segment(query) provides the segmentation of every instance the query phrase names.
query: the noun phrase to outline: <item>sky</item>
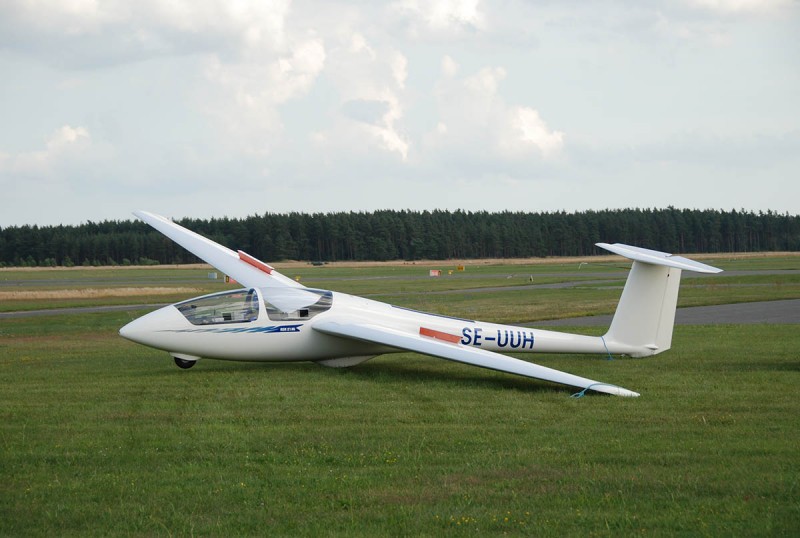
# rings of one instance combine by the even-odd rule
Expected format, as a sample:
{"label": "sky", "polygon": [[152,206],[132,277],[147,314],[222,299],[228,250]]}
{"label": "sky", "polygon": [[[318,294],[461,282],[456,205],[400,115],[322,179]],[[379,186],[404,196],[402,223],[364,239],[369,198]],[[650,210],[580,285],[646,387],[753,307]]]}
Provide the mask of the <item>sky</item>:
{"label": "sky", "polygon": [[372,211],[383,209],[547,212],[667,207],[800,213],[800,2],[794,0],[515,1],[501,0],[294,1],[282,0],[0,0],[0,227],[29,224],[48,225],[132,219],[131,212],[140,208],[176,218],[242,217],[267,213]]}

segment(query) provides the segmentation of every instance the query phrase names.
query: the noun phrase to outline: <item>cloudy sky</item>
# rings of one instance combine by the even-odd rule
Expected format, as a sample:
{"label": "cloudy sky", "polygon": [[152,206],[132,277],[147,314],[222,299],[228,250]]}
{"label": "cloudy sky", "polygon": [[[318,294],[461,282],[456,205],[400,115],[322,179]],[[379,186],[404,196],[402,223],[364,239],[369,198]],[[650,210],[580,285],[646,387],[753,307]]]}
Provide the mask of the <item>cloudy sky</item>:
{"label": "cloudy sky", "polygon": [[0,0],[0,226],[128,219],[132,210],[146,209],[175,217],[237,217],[268,212],[322,212],[387,209],[437,209],[549,211],[639,207],[717,208],[800,213],[800,4],[795,0],[514,1],[424,0],[321,2],[277,0]]}

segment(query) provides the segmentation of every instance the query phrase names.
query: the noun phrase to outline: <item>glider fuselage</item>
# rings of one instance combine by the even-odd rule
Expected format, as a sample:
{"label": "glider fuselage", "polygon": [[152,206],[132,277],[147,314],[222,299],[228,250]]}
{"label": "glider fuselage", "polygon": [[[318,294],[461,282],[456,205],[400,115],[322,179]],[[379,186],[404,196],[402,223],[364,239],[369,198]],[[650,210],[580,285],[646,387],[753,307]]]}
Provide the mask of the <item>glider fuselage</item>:
{"label": "glider fuselage", "polygon": [[[364,358],[404,350],[335,336],[312,330],[314,324],[323,321],[332,314],[365,323],[387,324],[400,330],[416,333],[425,338],[497,352],[548,352],[603,353],[606,347],[600,338],[561,333],[516,326],[496,324],[421,312],[347,294],[322,290],[309,290],[319,294],[323,306],[300,309],[288,315],[271,307],[256,290],[243,289],[199,297],[164,307],[133,321],[121,329],[120,334],[126,338],[145,345],[167,351],[176,356],[254,361],[320,361],[353,357]],[[249,296],[248,301],[224,300]]]}

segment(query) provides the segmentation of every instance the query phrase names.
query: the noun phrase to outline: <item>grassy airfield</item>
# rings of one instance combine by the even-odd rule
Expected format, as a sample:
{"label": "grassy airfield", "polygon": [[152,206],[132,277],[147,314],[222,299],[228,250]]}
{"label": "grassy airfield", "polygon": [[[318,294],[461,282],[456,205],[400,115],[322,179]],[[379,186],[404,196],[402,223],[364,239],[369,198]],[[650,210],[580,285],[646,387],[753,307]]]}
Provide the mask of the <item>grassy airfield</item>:
{"label": "grassy airfield", "polygon": [[[0,535],[348,535],[655,535],[796,535],[800,530],[800,332],[797,325],[676,326],[672,351],[647,359],[521,355],[547,366],[624,386],[643,393],[637,400],[592,394],[572,400],[573,389],[412,354],[383,356],[349,370],[332,370],[312,364],[271,365],[204,361],[188,372],[177,369],[167,354],[122,340],[116,330],[145,311],[0,319]],[[432,264],[445,275],[431,280],[426,264],[341,267],[278,266],[307,285],[361,294],[412,308],[509,323],[613,312],[624,277],[624,263],[468,265],[466,272],[447,275],[448,263]],[[146,268],[0,271],[0,307],[4,312],[59,307],[170,302],[232,286],[208,280],[206,267],[172,269]],[[800,298],[800,276],[795,273],[684,278],[679,306]],[[728,271],[798,269],[800,256],[706,259]],[[534,287],[575,280],[585,283],[561,290]],[[595,329],[577,328],[573,331],[598,335]]]}

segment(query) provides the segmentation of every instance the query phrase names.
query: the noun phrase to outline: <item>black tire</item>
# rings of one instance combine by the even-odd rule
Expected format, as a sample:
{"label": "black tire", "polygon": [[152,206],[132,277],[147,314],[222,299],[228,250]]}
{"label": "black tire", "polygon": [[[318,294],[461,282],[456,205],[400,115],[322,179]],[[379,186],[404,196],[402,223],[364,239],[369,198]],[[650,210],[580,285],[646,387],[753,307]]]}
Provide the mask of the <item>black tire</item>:
{"label": "black tire", "polygon": [[174,361],[177,366],[182,369],[188,369],[193,367],[197,361],[191,360],[187,360],[176,357],[174,357]]}

